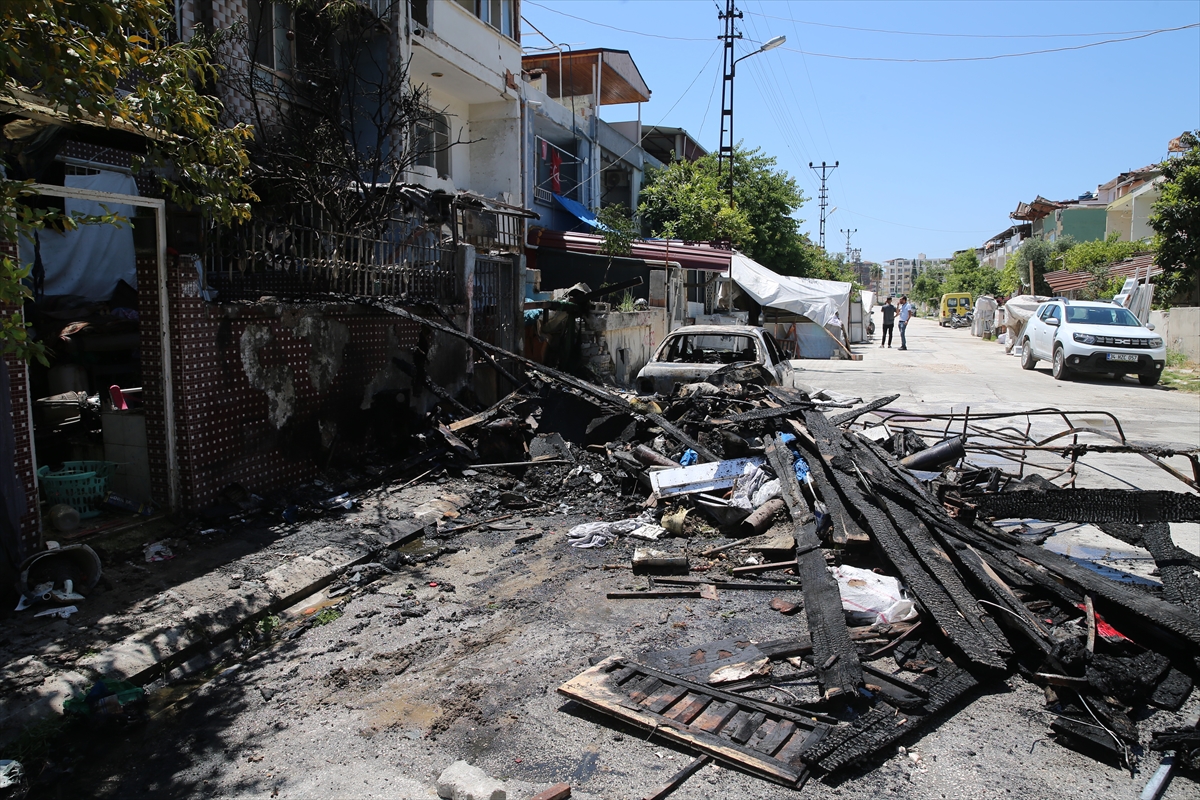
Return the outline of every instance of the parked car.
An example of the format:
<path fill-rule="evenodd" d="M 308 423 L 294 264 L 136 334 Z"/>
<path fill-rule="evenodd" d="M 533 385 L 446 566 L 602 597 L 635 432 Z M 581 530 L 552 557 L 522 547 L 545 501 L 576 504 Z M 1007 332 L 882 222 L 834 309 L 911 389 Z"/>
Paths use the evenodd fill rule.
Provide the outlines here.
<path fill-rule="evenodd" d="M 1164 339 L 1150 335 L 1153 325 L 1144 326 L 1128 309 L 1114 303 L 1078 301 L 1056 298 L 1041 305 L 1030 319 L 1020 343 L 1022 368 L 1032 370 L 1040 359 L 1051 361 L 1054 379 L 1061 380 L 1069 378 L 1073 372 L 1112 373 L 1119 377 L 1135 373 L 1142 385 L 1151 386 L 1158 383 L 1166 358 Z"/>
<path fill-rule="evenodd" d="M 636 378 L 636 388 L 640 394 L 670 394 L 676 385 L 703 382 L 716 371 L 734 364 L 758 364 L 767 372 L 773 385 L 794 386 L 794 367 L 782 354 L 773 337 L 762 328 L 750 326 L 694 325 L 682 327 L 668 334 Z"/>

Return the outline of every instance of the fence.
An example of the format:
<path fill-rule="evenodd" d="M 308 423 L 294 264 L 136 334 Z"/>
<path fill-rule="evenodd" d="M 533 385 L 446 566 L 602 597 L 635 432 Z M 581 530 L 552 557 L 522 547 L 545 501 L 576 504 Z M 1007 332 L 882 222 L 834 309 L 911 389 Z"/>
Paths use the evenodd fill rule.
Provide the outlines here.
<path fill-rule="evenodd" d="M 402 297 L 408 300 L 447 304 L 461 302 L 462 293 L 454 266 L 454 246 L 440 238 L 440 230 L 428 227 L 415 217 L 390 219 L 377 236 L 337 233 L 320 212 L 304 211 L 284 221 L 258 219 L 215 238 L 209 256 L 208 285 L 218 289 L 222 299 L 256 299 L 263 295 L 303 298 L 323 294 Z"/>

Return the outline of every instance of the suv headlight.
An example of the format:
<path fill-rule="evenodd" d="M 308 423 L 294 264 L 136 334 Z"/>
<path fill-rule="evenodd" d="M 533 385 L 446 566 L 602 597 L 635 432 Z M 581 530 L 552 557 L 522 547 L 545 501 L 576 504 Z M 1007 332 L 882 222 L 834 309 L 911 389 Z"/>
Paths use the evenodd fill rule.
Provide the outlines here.
<path fill-rule="evenodd" d="M 1073 334 L 1073 338 L 1075 342 L 1081 343 L 1089 345 L 1095 344 L 1096 338 L 1095 336 L 1091 334 L 1075 332 Z"/>
<path fill-rule="evenodd" d="M 1156 337 L 1149 340 L 1149 347 L 1156 349 L 1162 347 L 1164 343 L 1164 339 Z"/>

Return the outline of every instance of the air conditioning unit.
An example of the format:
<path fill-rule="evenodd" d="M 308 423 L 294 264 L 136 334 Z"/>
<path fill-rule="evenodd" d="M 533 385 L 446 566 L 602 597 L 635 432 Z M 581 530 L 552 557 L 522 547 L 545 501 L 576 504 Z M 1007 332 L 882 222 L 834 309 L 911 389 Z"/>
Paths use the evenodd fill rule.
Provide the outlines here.
<path fill-rule="evenodd" d="M 609 170 L 604 173 L 605 186 L 609 189 L 624 186 L 628 186 L 628 175 L 622 170 Z"/>

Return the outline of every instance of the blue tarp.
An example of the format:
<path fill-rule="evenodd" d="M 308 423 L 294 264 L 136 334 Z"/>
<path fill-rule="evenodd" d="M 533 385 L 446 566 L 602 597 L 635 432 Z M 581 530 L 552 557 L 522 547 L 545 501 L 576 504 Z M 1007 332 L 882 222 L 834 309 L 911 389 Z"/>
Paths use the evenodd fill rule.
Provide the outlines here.
<path fill-rule="evenodd" d="M 593 213 L 581 204 L 575 201 L 557 194 L 553 194 L 555 200 L 568 212 L 586 224 L 599 230 L 609 230 L 596 217 Z"/>

